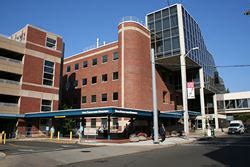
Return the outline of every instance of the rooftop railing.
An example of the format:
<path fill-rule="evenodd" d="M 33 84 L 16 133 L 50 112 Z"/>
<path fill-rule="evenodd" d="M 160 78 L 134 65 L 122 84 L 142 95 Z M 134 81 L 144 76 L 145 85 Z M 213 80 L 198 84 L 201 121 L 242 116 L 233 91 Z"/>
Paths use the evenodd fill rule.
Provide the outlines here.
<path fill-rule="evenodd" d="M 83 52 L 84 52 L 94 49 L 107 45 L 112 43 L 115 41 L 111 42 L 102 42 L 101 44 L 101 41 L 98 45 L 98 46 L 95 44 L 85 47 L 82 51 Z"/>
<path fill-rule="evenodd" d="M 137 18 L 138 17 L 132 16 L 127 16 L 123 17 L 119 23 L 120 24 L 124 22 L 130 22 L 130 21 L 138 23 L 145 27 L 145 26 L 144 22 Z"/>

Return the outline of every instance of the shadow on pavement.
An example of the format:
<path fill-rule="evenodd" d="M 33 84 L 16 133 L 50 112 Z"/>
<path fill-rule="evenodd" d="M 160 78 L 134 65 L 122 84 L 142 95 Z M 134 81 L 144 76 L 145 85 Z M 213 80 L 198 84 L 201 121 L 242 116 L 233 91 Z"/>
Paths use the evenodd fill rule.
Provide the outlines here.
<path fill-rule="evenodd" d="M 205 145 L 209 145 L 213 144 L 214 146 L 218 146 L 218 149 L 203 155 L 207 157 L 208 157 L 227 166 L 249 166 L 250 152 L 250 135 L 246 136 L 233 136 L 217 138 L 213 139 L 208 139 L 211 140 L 207 143 L 201 143 Z"/>

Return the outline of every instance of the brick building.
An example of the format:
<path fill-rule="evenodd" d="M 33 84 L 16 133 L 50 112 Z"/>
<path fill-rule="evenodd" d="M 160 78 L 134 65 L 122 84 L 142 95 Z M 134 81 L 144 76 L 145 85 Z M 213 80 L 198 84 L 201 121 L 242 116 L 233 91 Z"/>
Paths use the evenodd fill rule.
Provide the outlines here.
<path fill-rule="evenodd" d="M 131 17 L 123 19 L 119 24 L 117 32 L 118 40 L 113 42 L 100 44 L 98 39 L 96 47 L 68 57 L 62 62 L 64 46 L 61 37 L 32 26 L 28 25 L 10 37 L 0 37 L 1 69 L 0 89 L 1 101 L 0 119 L 7 124 L 1 124 L 0 129 L 14 129 L 17 125 L 20 133 L 47 132 L 53 126 L 59 131 L 63 131 L 69 135 L 69 128 L 65 128 L 66 124 L 73 124 L 76 129 L 86 123 L 86 128 L 92 128 L 95 133 L 95 129 L 104 128 L 108 131 L 123 132 L 128 126 L 133 127 L 137 126 L 151 130 L 153 113 L 152 76 L 151 55 L 155 58 L 157 108 L 160 112 L 159 116 L 160 120 L 168 125 L 177 125 L 183 129 L 183 125 L 179 126 L 178 122 L 185 123 L 184 130 L 187 135 L 192 122 L 196 127 L 205 130 L 206 126 L 206 114 L 214 113 L 213 102 L 213 96 L 218 93 L 224 93 L 225 89 L 223 81 L 215 67 L 215 63 L 213 57 L 206 48 L 202 35 L 197 23 L 181 4 L 175 4 L 153 12 L 146 15 L 146 27 L 137 20 Z M 192 84 L 192 98 L 188 98 L 187 82 Z M 195 120 L 197 115 L 201 115 L 200 120 Z M 155 51 L 151 54 L 152 48 Z M 183 117 L 185 121 L 180 121 Z"/>
<path fill-rule="evenodd" d="M 61 63 L 63 56 L 63 44 L 62 37 L 33 26 L 31 25 L 26 25 L 25 27 L 8 37 L 4 36 L 0 36 L 0 82 L 0 104 L 1 108 L 0 113 L 0 119 L 1 121 L 0 130 L 4 130 L 8 132 L 7 134 L 13 133 L 13 132 L 17 125 L 19 132 L 23 132 L 28 129 L 30 131 L 38 129 L 41 122 L 37 120 L 26 120 L 22 118 L 24 114 L 43 111 L 50 111 L 58 109 L 59 95 L 59 87 Z"/>
<path fill-rule="evenodd" d="M 75 108 L 113 107 L 127 108 L 136 110 L 137 109 L 152 112 L 152 76 L 150 56 L 150 34 L 148 29 L 143 25 L 135 21 L 122 21 L 118 27 L 118 41 L 101 45 L 97 44 L 98 47 L 71 56 L 64 59 L 62 94 L 62 103 Z M 173 111 L 176 109 L 181 109 L 181 105 L 176 102 L 179 93 L 174 91 L 173 87 L 166 80 L 166 76 L 161 76 L 163 72 L 159 69 L 156 74 L 158 107 L 162 112 Z M 102 117 L 98 118 L 86 118 L 86 127 L 98 127 L 103 125 L 107 126 L 107 117 Z M 111 121 L 111 125 L 113 119 L 118 119 L 119 128 L 122 130 L 130 118 L 118 118 L 114 117 Z"/>

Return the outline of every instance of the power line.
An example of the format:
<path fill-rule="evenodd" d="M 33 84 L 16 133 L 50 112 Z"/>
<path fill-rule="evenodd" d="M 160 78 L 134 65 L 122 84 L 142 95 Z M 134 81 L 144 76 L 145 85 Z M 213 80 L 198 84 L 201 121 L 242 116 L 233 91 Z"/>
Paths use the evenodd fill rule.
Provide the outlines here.
<path fill-rule="evenodd" d="M 250 67 L 250 65 L 246 64 L 247 65 L 226 65 L 222 66 L 224 65 L 220 66 L 216 66 L 214 67 L 223 68 L 230 68 L 237 67 L 235 68 L 242 67 Z"/>
<path fill-rule="evenodd" d="M 211 65 L 203 65 L 203 67 L 220 68 L 237 68 L 246 67 L 250 67 L 250 64 L 243 64 L 245 65 L 241 64 L 243 65 L 219 65 L 215 66 Z M 187 65 L 173 64 L 158 63 L 155 64 L 160 65 L 175 66 L 182 66 L 193 67 L 197 67 L 200 65 Z"/>

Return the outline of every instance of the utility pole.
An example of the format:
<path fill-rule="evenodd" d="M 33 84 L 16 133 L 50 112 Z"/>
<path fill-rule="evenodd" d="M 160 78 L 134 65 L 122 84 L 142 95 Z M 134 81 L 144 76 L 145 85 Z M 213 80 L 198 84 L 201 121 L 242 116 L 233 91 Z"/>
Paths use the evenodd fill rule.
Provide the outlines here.
<path fill-rule="evenodd" d="M 154 144 L 159 144 L 159 139 L 158 135 L 159 137 L 158 130 L 158 117 L 157 100 L 156 85 L 155 68 L 155 64 L 154 49 L 151 49 L 151 60 L 152 76 L 152 87 L 153 103 L 153 128 L 154 140 Z"/>

